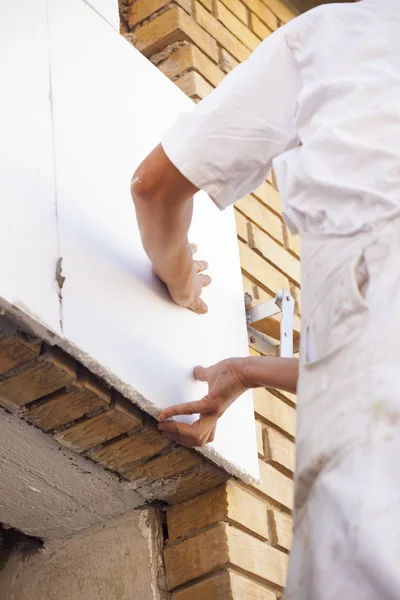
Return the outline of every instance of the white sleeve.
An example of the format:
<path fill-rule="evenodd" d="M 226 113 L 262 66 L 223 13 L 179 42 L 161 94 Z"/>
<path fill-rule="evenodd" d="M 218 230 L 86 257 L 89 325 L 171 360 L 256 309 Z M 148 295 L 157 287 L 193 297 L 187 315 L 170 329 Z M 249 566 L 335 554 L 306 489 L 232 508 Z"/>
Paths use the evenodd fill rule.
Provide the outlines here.
<path fill-rule="evenodd" d="M 168 157 L 183 175 L 197 187 L 207 192 L 219 208 L 223 209 L 258 187 L 267 177 L 275 157 L 299 143 L 295 125 L 295 112 L 301 83 L 299 69 L 286 42 L 283 27 L 263 41 L 249 59 L 233 70 L 211 94 L 191 111 L 180 116 L 175 124 L 164 135 L 162 145 Z"/>

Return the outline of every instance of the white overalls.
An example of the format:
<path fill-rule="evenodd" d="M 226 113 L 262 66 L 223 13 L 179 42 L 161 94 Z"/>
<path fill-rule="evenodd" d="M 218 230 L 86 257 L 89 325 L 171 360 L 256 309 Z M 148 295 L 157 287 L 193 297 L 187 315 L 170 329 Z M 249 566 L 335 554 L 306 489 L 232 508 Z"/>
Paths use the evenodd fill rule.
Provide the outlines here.
<path fill-rule="evenodd" d="M 274 164 L 289 229 L 300 232 L 302 247 L 302 341 L 298 404 L 297 460 L 293 543 L 285 600 L 400 600 L 400 0 L 363 0 L 356 4 L 324 5 L 292 21 L 272 35 L 209 96 L 188 115 L 183 115 L 163 139 L 164 150 L 179 170 L 198 187 L 205 190 L 222 209 L 260 185 Z"/>

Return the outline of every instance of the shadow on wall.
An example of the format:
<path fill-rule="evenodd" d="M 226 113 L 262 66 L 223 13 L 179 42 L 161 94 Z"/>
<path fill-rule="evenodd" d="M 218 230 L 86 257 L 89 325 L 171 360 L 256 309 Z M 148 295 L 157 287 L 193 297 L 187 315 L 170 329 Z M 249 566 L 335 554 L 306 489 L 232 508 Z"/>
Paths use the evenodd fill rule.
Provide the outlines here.
<path fill-rule="evenodd" d="M 43 542 L 38 538 L 28 536 L 15 529 L 0 524 L 0 572 L 4 569 L 12 553 L 18 553 L 23 560 L 34 554 L 43 547 Z"/>

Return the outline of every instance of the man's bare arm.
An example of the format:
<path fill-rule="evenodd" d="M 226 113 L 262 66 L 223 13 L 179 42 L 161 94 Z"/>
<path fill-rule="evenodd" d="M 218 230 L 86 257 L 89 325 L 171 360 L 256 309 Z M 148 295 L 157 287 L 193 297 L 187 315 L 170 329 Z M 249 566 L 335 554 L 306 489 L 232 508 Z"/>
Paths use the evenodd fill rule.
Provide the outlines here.
<path fill-rule="evenodd" d="M 196 379 L 208 383 L 208 394 L 201 400 L 173 406 L 162 411 L 159 416 L 160 422 L 158 426 L 166 437 L 187 447 L 202 446 L 213 441 L 218 419 L 240 395 L 248 389 L 260 387 L 279 389 L 295 393 L 297 388 L 298 372 L 298 359 L 292 359 L 268 357 L 250 357 L 246 358 L 233 358 L 222 361 L 208 368 L 196 367 L 194 374 Z M 174 416 L 200 414 L 199 419 L 192 424 L 183 423 L 167 420 Z"/>
<path fill-rule="evenodd" d="M 297 384 L 299 372 L 299 361 L 295 358 L 280 358 L 259 356 L 261 357 L 250 357 L 243 359 L 242 376 L 246 384 L 246 388 L 257 388 L 262 387 L 276 389 L 296 393 Z"/>
<path fill-rule="evenodd" d="M 167 157 L 160 144 L 155 149 L 138 168 L 132 179 L 131 190 L 144 249 L 152 262 L 156 273 L 166 284 L 172 297 L 176 303 L 199 313 L 207 312 L 207 307 L 200 297 L 203 287 L 211 282 L 210 277 L 201 273 L 208 268 L 206 261 L 193 261 L 193 251 L 188 240 L 188 232 L 192 217 L 193 205 L 193 195 L 199 190 L 186 179 Z"/>

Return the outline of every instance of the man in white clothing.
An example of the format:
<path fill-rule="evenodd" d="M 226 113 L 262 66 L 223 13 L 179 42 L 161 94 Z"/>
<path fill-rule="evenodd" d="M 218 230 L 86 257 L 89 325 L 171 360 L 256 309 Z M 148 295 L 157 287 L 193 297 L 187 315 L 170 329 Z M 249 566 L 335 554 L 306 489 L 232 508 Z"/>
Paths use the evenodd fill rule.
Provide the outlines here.
<path fill-rule="evenodd" d="M 236 68 L 209 97 L 179 119 L 133 176 L 132 193 L 145 249 L 176 303 L 200 313 L 208 310 L 200 296 L 203 286 L 210 284 L 205 262 L 194 260 L 187 235 L 192 213 L 192 195 L 203 188 L 221 210 L 262 184 L 273 164 L 276 173 L 287 225 L 302 238 L 302 341 L 300 364 L 264 359 L 231 359 L 207 369 L 197 367 L 196 376 L 209 382 L 209 395 L 199 402 L 171 408 L 160 415 L 160 428 L 170 438 L 191 447 L 212 441 L 218 418 L 245 388 L 260 385 L 298 390 L 298 418 L 294 537 L 285 599 L 290 600 L 396 600 L 400 599 L 400 468 L 396 457 L 400 455 L 400 372 L 397 360 L 400 318 L 400 0 L 364 0 L 360 2 L 325 5 L 304 14 L 268 37 L 245 63 Z M 201 418 L 192 426 L 165 420 L 173 415 L 197 412 Z"/>

